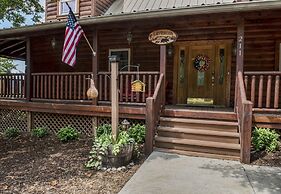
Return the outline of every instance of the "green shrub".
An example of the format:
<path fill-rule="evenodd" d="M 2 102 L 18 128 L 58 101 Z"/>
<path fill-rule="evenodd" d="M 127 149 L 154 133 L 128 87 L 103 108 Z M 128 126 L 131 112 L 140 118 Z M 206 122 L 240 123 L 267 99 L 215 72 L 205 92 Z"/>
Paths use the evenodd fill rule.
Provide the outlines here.
<path fill-rule="evenodd" d="M 46 128 L 38 127 L 40 128 L 36 128 L 32 130 L 32 136 L 34 136 L 40 138 L 44 137 L 44 136 L 48 135 L 48 132 Z"/>
<path fill-rule="evenodd" d="M 97 135 L 97 137 L 99 137 L 103 134 L 111 134 L 112 129 L 111 125 L 107 124 L 105 124 L 100 126 L 99 126 L 96 131 Z"/>
<path fill-rule="evenodd" d="M 252 142 L 254 146 L 254 148 L 258 151 L 265 150 L 268 152 L 273 152 L 277 150 L 278 150 L 279 146 L 279 141 L 278 141 L 280 136 L 273 130 L 268 129 L 264 128 L 260 128 L 256 127 L 253 132 Z"/>
<path fill-rule="evenodd" d="M 132 138 L 136 141 L 135 142 L 139 144 L 144 143 L 145 139 L 145 135 L 146 129 L 144 125 L 136 124 L 129 128 L 128 132 L 131 138 Z"/>
<path fill-rule="evenodd" d="M 4 132 L 4 136 L 8 138 L 13 138 L 19 136 L 19 129 L 15 128 L 7 128 Z"/>
<path fill-rule="evenodd" d="M 57 136 L 60 141 L 65 142 L 72 140 L 74 140 L 78 139 L 79 135 L 78 131 L 75 129 L 69 126 L 68 127 L 62 128 L 58 131 Z"/>

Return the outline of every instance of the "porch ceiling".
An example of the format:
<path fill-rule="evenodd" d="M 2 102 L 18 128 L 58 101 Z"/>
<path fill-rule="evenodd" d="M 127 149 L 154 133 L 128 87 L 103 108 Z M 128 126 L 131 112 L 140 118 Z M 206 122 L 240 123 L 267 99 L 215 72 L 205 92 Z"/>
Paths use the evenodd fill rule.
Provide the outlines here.
<path fill-rule="evenodd" d="M 0 39 L 0 56 L 2 57 L 13 58 L 11 59 L 25 60 L 26 56 L 26 41 L 23 39 Z"/>

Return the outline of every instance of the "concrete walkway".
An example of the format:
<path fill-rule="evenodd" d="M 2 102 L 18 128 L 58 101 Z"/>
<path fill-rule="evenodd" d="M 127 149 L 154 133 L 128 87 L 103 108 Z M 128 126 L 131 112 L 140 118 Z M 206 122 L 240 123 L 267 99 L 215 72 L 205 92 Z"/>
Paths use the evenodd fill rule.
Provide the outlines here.
<path fill-rule="evenodd" d="M 203 158 L 182 156 L 174 154 L 170 154 L 159 152 L 153 152 L 150 156 L 131 179 L 120 192 L 119 194 L 253 194 L 281 194 L 281 168 L 252 166 L 243 165 L 238 162 Z"/>

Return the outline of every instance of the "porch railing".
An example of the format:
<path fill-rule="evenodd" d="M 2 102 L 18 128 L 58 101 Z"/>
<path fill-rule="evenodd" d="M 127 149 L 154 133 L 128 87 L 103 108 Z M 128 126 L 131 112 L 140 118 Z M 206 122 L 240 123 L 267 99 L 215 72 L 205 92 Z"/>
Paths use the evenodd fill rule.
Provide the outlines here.
<path fill-rule="evenodd" d="M 21 99 L 25 98 L 25 74 L 0 74 L 0 98 L 5 99 Z"/>
<path fill-rule="evenodd" d="M 153 94 L 158 82 L 159 76 L 159 72 L 120 72 L 119 75 L 119 87 L 120 91 L 119 96 L 120 94 L 119 99 L 121 103 L 145 103 L 147 97 L 151 97 Z M 110 72 L 99 72 L 98 75 L 98 89 L 100 93 L 98 98 L 100 102 L 109 102 L 111 97 L 110 90 L 111 86 L 110 85 Z M 145 92 L 139 93 L 141 92 L 133 92 L 131 89 L 131 83 L 136 80 L 139 80 L 145 83 L 146 88 Z"/>
<path fill-rule="evenodd" d="M 158 122 L 159 122 L 160 117 L 162 108 L 165 104 L 165 87 L 164 76 L 165 75 L 161 74 L 155 90 L 153 96 L 146 99 L 146 129 L 147 127 L 146 136 L 146 142 L 145 146 L 146 154 L 150 154 L 153 150 L 153 142 Z"/>
<path fill-rule="evenodd" d="M 86 93 L 90 86 L 90 80 L 86 79 L 91 77 L 91 72 L 62 72 L 60 73 L 32 73 L 32 100 L 37 100 L 46 101 L 50 100 L 55 101 L 70 101 L 89 102 Z M 146 98 L 152 96 L 156 87 L 159 77 L 159 72 L 119 72 L 120 103 L 137 104 L 145 104 Z M 110 88 L 110 72 L 99 72 L 97 76 L 97 81 L 96 86 L 99 92 L 98 101 L 102 103 L 110 103 L 111 99 Z M 139 80 L 145 83 L 146 89 L 144 93 L 136 92 L 131 91 L 131 82 L 136 81 L 134 80 Z"/>
<path fill-rule="evenodd" d="M 266 109 L 274 111 L 274 110 L 279 109 L 281 108 L 281 89 L 280 82 L 281 72 L 273 71 L 271 72 L 245 72 L 244 75 L 244 80 L 246 88 L 248 99 L 250 99 L 253 104 L 254 108 L 259 109 Z"/>
<path fill-rule="evenodd" d="M 247 100 L 245 87 L 242 72 L 238 72 L 237 83 L 237 91 L 236 108 L 238 120 L 238 124 L 240 135 L 241 154 L 240 156 L 241 162 L 246 163 L 250 163 L 250 159 L 251 141 L 252 120 L 252 110 L 253 106 L 252 102 Z"/>
<path fill-rule="evenodd" d="M 82 101 L 84 100 L 88 100 L 86 93 L 90 85 L 90 81 L 86 79 L 91 77 L 91 72 L 57 72 L 55 73 L 32 73 L 32 99 L 45 100 L 55 100 L 59 101 L 72 100 L 78 100 Z"/>

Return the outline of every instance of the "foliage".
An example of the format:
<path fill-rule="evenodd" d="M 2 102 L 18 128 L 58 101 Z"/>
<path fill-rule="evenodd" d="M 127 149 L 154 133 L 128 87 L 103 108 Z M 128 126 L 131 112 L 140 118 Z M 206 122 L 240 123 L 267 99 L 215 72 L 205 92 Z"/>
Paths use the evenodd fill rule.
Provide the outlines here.
<path fill-rule="evenodd" d="M 145 139 L 145 135 L 146 129 L 144 125 L 137 124 L 132 126 L 131 126 L 128 131 L 128 132 L 130 136 L 130 137 L 134 139 L 136 143 L 140 144 L 144 143 Z"/>
<path fill-rule="evenodd" d="M 11 138 L 19 136 L 19 129 L 15 128 L 7 128 L 4 132 L 4 136 L 8 138 Z"/>
<path fill-rule="evenodd" d="M 36 128 L 32 130 L 32 135 L 36 137 L 41 138 L 49 134 L 48 133 L 48 132 L 46 128 L 40 127 L 38 128 Z"/>
<path fill-rule="evenodd" d="M 280 136 L 273 130 L 268 129 L 264 128 L 260 128 L 256 127 L 253 132 L 252 142 L 254 146 L 257 151 L 265 150 L 268 152 L 273 152 L 277 150 L 278 150 L 279 144 L 279 142 L 278 141 Z"/>
<path fill-rule="evenodd" d="M 16 69 L 16 66 L 11 59 L 1 58 L 0 56 L 0 74 L 12 73 L 11 72 L 11 70 Z"/>
<path fill-rule="evenodd" d="M 99 126 L 96 131 L 97 133 L 97 137 L 99 137 L 103 134 L 105 133 L 106 134 L 111 134 L 112 129 L 111 125 L 107 124 L 105 124 L 100 126 Z"/>
<path fill-rule="evenodd" d="M 3 20 L 1 21 L 7 20 L 12 23 L 13 26 L 17 27 L 24 23 L 26 15 L 31 16 L 33 22 L 39 22 L 41 18 L 40 14 L 44 11 L 43 7 L 40 5 L 39 0 L 0 0 L 0 20 Z"/>
<path fill-rule="evenodd" d="M 100 127 L 99 127 L 97 131 L 97 136 L 94 141 L 90 154 L 88 162 L 86 163 L 86 167 L 89 168 L 100 169 L 102 165 L 102 161 L 104 156 L 108 155 L 109 151 L 111 150 L 113 155 L 117 155 L 121 152 L 123 147 L 132 143 L 134 143 L 134 139 L 131 138 L 127 131 L 120 131 L 120 132 L 116 140 L 116 142 L 111 132 L 111 126 L 109 125 L 104 125 Z"/>
<path fill-rule="evenodd" d="M 78 139 L 79 135 L 78 131 L 75 129 L 69 126 L 68 127 L 62 128 L 58 131 L 57 136 L 60 141 L 65 142 L 72 140 L 74 140 Z"/>

